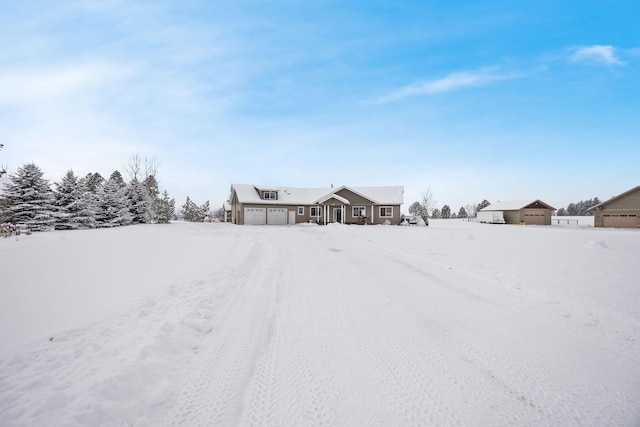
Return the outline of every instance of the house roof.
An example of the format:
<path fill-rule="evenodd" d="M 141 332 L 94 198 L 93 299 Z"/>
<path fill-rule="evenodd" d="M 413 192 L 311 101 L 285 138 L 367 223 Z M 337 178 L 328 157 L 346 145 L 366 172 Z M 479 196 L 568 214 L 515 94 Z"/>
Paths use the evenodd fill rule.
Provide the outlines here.
<path fill-rule="evenodd" d="M 532 200 L 506 201 L 500 201 L 493 203 L 479 211 L 483 212 L 488 211 L 510 211 L 523 209 L 535 204 L 539 204 L 541 208 L 555 210 L 555 208 L 545 203 L 538 199 Z"/>
<path fill-rule="evenodd" d="M 403 203 L 403 198 L 404 188 L 400 186 L 366 187 L 351 187 L 343 186 L 339 187 L 311 188 L 303 188 L 272 186 L 255 185 L 245 184 L 232 184 L 231 189 L 231 194 L 235 191 L 238 201 L 245 204 L 250 203 L 263 204 L 266 202 L 270 204 L 291 205 L 310 205 L 319 204 L 333 197 L 346 203 L 349 201 L 336 194 L 339 191 L 346 189 L 370 200 L 376 204 L 381 204 L 398 205 Z M 262 191 L 275 191 L 279 194 L 277 200 L 270 200 L 266 201 L 262 199 L 260 193 Z"/>
<path fill-rule="evenodd" d="M 631 193 L 635 192 L 636 191 L 640 191 L 640 185 L 639 185 L 625 192 L 613 197 L 612 198 L 608 200 L 595 205 L 588 209 L 588 211 L 594 210 L 598 208 L 602 207 L 608 204 L 609 203 L 624 197 Z"/>

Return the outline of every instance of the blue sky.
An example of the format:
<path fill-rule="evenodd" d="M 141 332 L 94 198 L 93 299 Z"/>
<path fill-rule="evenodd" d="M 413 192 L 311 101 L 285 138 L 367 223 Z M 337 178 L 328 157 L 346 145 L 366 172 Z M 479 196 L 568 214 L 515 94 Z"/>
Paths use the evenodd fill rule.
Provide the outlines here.
<path fill-rule="evenodd" d="M 0 162 L 13 170 L 30 161 L 40 166 L 51 183 L 59 180 L 68 168 L 81 176 L 96 171 L 107 177 L 115 170 L 125 171 L 132 154 L 158 160 L 160 185 L 182 206 L 187 195 L 198 204 L 208 200 L 216 208 L 225 200 L 231 183 L 313 187 L 335 186 L 405 185 L 405 209 L 429 188 L 438 207 L 448 203 L 453 209 L 482 201 L 540 199 L 557 207 L 596 196 L 604 200 L 640 184 L 640 9 L 638 1 L 492 1 L 314 1 L 0 1 L 0 144 Z"/>

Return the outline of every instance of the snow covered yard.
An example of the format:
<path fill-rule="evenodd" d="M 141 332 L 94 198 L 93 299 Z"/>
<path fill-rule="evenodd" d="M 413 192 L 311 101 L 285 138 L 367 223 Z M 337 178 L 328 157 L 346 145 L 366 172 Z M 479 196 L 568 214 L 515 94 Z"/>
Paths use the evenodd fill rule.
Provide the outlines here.
<path fill-rule="evenodd" d="M 184 224 L 134 226 L 103 230 L 39 233 L 14 239 L 0 239 L 0 426 L 47 425 L 51 426 L 262 425 L 636 425 L 640 424 L 640 231 L 580 227 L 487 225 L 454 220 L 434 220 L 429 227 L 343 226 L 250 227 L 225 224 Z"/>

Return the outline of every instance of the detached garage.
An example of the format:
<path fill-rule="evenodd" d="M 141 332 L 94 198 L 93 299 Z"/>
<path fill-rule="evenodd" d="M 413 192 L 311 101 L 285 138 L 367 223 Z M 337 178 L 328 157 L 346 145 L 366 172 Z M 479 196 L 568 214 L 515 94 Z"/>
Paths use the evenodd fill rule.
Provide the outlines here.
<path fill-rule="evenodd" d="M 614 197 L 609 200 L 594 206 L 589 209 L 594 215 L 594 227 L 625 228 L 640 228 L 640 185 L 626 192 Z"/>
<path fill-rule="evenodd" d="M 506 224 L 544 225 L 550 225 L 552 216 L 555 208 L 539 200 L 527 200 L 525 201 L 514 201 L 498 202 L 490 205 L 480 210 L 480 212 L 502 211 Z"/>

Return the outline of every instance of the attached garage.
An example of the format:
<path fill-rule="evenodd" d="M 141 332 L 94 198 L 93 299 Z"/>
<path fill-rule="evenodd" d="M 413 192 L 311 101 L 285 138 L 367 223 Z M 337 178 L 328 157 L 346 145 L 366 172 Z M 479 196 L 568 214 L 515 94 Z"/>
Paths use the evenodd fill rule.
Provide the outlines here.
<path fill-rule="evenodd" d="M 640 186 L 637 186 L 628 191 L 596 205 L 588 209 L 594 214 L 594 227 L 600 227 L 625 228 L 640 228 Z"/>
<path fill-rule="evenodd" d="M 287 208 L 267 208 L 267 225 L 287 225 Z"/>
<path fill-rule="evenodd" d="M 252 208 L 244 207 L 244 224 L 253 225 L 262 225 L 266 224 L 266 208 Z"/>

